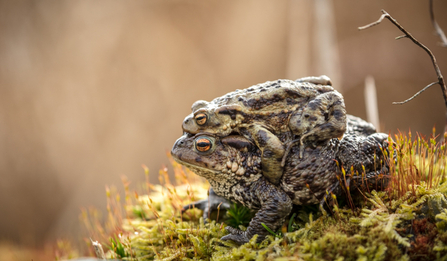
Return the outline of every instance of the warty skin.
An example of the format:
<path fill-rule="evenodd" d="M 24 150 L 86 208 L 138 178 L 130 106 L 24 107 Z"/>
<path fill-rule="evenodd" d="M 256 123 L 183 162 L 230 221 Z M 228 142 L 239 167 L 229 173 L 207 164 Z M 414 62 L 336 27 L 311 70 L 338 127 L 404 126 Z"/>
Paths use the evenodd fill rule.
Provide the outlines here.
<path fill-rule="evenodd" d="M 300 144 L 295 144 L 290 151 L 285 161 L 284 173 L 277 186 L 273 184 L 264 177 L 262 173 L 260 151 L 255 145 L 243 136 L 233 135 L 222 138 L 205 134 L 185 134 L 176 141 L 172 149 L 171 153 L 175 160 L 187 167 L 197 174 L 206 178 L 216 194 L 229 200 L 237 202 L 257 212 L 245 231 L 227 227 L 230 234 L 221 239 L 232 240 L 240 244 L 248 242 L 255 234 L 259 234 L 258 241 L 262 241 L 269 232 L 260 224 L 263 223 L 274 231 L 280 228 L 291 211 L 293 204 L 302 205 L 321 203 L 328 191 L 338 195 L 342 192 L 337 176 L 341 176 L 341 166 L 349 172 L 352 166 L 353 172 L 364 173 L 363 180 L 358 176 L 351 179 L 351 190 L 365 182 L 365 179 L 374 183 L 379 174 L 388 174 L 388 166 L 387 161 L 382 152 L 388 148 L 387 135 L 383 133 L 376 133 L 372 125 L 358 118 L 348 115 L 348 121 L 347 132 L 341 140 L 333 139 L 319 142 L 305 148 L 300 158 Z M 207 151 L 201 151 L 203 145 Z"/>

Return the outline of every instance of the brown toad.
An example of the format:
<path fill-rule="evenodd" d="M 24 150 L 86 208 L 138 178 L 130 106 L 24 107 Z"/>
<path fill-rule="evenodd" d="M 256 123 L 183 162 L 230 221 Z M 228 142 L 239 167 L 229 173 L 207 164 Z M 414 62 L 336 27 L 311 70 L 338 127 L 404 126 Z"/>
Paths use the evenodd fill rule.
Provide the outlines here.
<path fill-rule="evenodd" d="M 323 203 L 328 191 L 338 195 L 342 194 L 337 176 L 341 176 L 341 167 L 363 174 L 359 176 L 346 176 L 353 189 L 364 183 L 377 184 L 377 177 L 381 174 L 388 174 L 389 170 L 388 163 L 382 152 L 388 148 L 387 139 L 388 135 L 381 133 L 374 133 L 374 128 L 369 124 L 356 117 L 348 116 L 348 131 L 340 141 L 336 138 L 317 142 L 315 147 L 306 146 L 303 153 L 305 157 L 299 158 L 300 146 L 296 144 L 292 148 L 285 161 L 284 174 L 280 180 L 279 185 L 272 185 L 263 175 L 261 166 L 261 151 L 245 137 L 238 135 L 231 135 L 223 138 L 200 134 L 194 135 L 186 134 L 177 140 L 171 152 L 175 160 L 187 167 L 197 174 L 207 179 L 216 194 L 229 200 L 238 202 L 251 209 L 258 210 L 255 216 L 251 221 L 245 232 L 227 226 L 229 235 L 223 237 L 224 240 L 232 240 L 240 244 L 248 242 L 255 234 L 259 234 L 258 241 L 262 241 L 269 232 L 263 227 L 262 223 L 274 231 L 282 225 L 291 211 L 293 204 L 300 205 Z"/>
<path fill-rule="evenodd" d="M 282 160 L 286 151 L 285 142 L 291 144 L 296 141 L 300 141 L 302 151 L 305 141 L 319 141 L 343 136 L 346 128 L 346 113 L 343 98 L 330 84 L 330 79 L 326 76 L 301 78 L 296 81 L 288 80 L 270 81 L 252 86 L 246 89 L 233 91 L 210 102 L 199 100 L 192 105 L 192 113 L 185 118 L 182 125 L 184 132 L 192 134 L 205 133 L 223 137 L 233 134 L 240 134 L 254 143 L 261 150 L 262 169 L 264 174 L 272 184 L 278 184 L 283 172 L 283 165 Z M 298 140 L 292 141 L 294 135 L 299 136 Z"/>

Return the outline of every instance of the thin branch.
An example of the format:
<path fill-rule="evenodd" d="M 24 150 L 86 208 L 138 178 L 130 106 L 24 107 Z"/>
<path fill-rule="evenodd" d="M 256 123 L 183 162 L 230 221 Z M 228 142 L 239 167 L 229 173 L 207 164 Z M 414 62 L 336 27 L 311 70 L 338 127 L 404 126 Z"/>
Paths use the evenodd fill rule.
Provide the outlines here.
<path fill-rule="evenodd" d="M 367 29 L 380 23 L 386 18 L 398 28 L 402 32 L 403 32 L 405 37 L 409 39 L 415 44 L 420 47 L 428 54 L 432 61 L 435 70 L 437 75 L 438 81 L 430 84 L 426 87 L 417 93 L 409 99 L 401 103 L 392 103 L 395 104 L 401 104 L 406 102 L 412 99 L 417 96 L 425 90 L 430 87 L 436 84 L 439 84 L 441 88 L 446 107 L 447 109 L 447 90 L 445 82 L 435 57 L 431 51 L 431 50 L 417 40 L 407 31 L 392 17 L 384 10 L 381 10 L 383 14 L 377 21 L 365 26 L 358 28 L 361 30 Z M 446 124 L 444 130 L 445 133 L 447 130 L 447 116 L 446 118 Z M 403 37 L 401 36 L 396 39 L 400 39 Z M 432 11 L 432 3 L 430 1 L 431 7 Z M 432 14 L 432 16 L 434 22 L 434 17 Z"/>
<path fill-rule="evenodd" d="M 392 22 L 400 31 L 404 33 L 404 35 L 425 51 L 427 52 L 430 57 L 435 68 L 435 70 L 438 76 L 438 80 L 441 76 L 442 79 L 442 75 L 438 66 L 435 58 L 431 51 L 424 45 L 417 40 L 407 31 L 392 17 L 384 10 L 381 10 L 383 14 L 382 15 L 378 21 L 362 27 L 359 27 L 359 30 L 362 30 L 367 29 L 378 24 L 385 18 L 386 18 Z M 439 80 L 440 84 L 444 83 L 444 81 Z M 447 103 L 447 98 L 446 101 Z"/>
<path fill-rule="evenodd" d="M 421 93 L 432 86 L 436 84 L 439 84 L 439 82 L 434 82 L 428 85 L 418 92 L 408 99 L 404 101 L 400 102 L 394 102 L 391 104 L 400 105 L 401 105 L 410 101 L 413 99 Z"/>
<path fill-rule="evenodd" d="M 430 16 L 432 24 L 435 29 L 436 33 L 439 37 L 441 40 L 441 46 L 446 47 L 447 47 L 447 38 L 444 33 L 443 31 L 436 21 L 434 15 L 433 4 L 433 0 L 430 0 L 429 2 Z"/>
<path fill-rule="evenodd" d="M 385 12 L 378 20 L 374 22 L 364 26 L 360 27 L 357 28 L 360 30 L 362 30 L 367 29 L 371 27 L 375 26 L 381 23 L 385 17 L 389 16 L 389 14 Z M 384 12 L 384 10 L 381 11 Z"/>

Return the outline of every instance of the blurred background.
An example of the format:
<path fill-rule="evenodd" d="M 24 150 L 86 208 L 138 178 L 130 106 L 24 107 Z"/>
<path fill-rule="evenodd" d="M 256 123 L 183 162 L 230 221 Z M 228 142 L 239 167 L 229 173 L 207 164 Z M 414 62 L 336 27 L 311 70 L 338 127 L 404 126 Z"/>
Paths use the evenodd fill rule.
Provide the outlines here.
<path fill-rule="evenodd" d="M 193 102 L 199 99 L 209 100 L 233 90 L 245 88 L 261 82 L 283 78 L 294 79 L 305 76 L 325 74 L 333 79 L 335 88 L 344 95 L 348 113 L 365 118 L 364 84 L 367 76 L 374 76 L 377 92 L 380 128 L 384 132 L 411 131 L 429 135 L 435 125 L 440 133 L 444 125 L 445 106 L 439 86 L 434 86 L 408 104 L 398 106 L 390 103 L 407 99 L 426 85 L 437 80 L 431 61 L 425 52 L 407 39 L 393 40 L 402 33 L 388 21 L 364 31 L 356 28 L 377 20 L 384 8 L 419 40 L 433 51 L 441 68 L 447 76 L 447 48 L 441 47 L 430 20 L 428 1 L 284 0 L 277 1 L 263 0 L 160 0 L 138 1 L 99 0 L 63 1 L 0 1 L 0 240 L 31 247 L 39 247 L 58 238 L 78 236 L 80 207 L 94 206 L 105 211 L 106 204 L 105 185 L 120 185 L 123 174 L 136 185 L 146 178 L 140 164 L 146 164 L 150 170 L 150 181 L 157 184 L 159 168 L 170 165 L 166 154 L 182 132 L 181 125 Z M 434 0 L 437 23 L 447 31 L 447 1 Z"/>

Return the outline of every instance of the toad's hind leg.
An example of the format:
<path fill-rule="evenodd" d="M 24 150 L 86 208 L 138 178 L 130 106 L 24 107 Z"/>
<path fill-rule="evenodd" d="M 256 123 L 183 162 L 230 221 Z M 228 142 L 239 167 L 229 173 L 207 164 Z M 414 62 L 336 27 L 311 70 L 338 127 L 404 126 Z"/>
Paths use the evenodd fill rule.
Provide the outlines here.
<path fill-rule="evenodd" d="M 300 157 L 302 157 L 302 153 L 304 149 L 304 142 L 309 141 L 320 141 L 342 137 L 346 129 L 346 112 L 343 98 L 341 94 L 336 91 L 324 93 L 311 100 L 303 110 L 299 111 L 292 116 L 289 123 L 289 126 L 293 133 L 300 136 Z"/>
<path fill-rule="evenodd" d="M 267 129 L 265 127 L 258 125 L 254 125 L 247 129 L 257 146 L 262 152 L 261 159 L 261 163 L 263 174 L 270 182 L 276 185 L 279 184 L 279 181 L 283 173 L 283 169 L 281 163 L 284 153 L 284 148 L 283 144 L 280 139 Z"/>
<path fill-rule="evenodd" d="M 286 218 L 292 210 L 293 203 L 291 199 L 282 189 L 267 182 L 264 178 L 260 178 L 259 180 L 253 183 L 249 187 L 243 186 L 235 186 L 234 189 L 238 195 L 246 195 L 243 197 L 252 203 L 256 202 L 259 206 L 259 209 L 247 227 L 246 231 L 242 231 L 231 227 L 225 227 L 231 233 L 221 238 L 223 240 L 232 240 L 239 244 L 247 243 L 254 235 L 258 234 L 257 243 L 262 242 L 269 233 L 265 226 L 274 231 L 277 231 L 283 224 Z"/>

